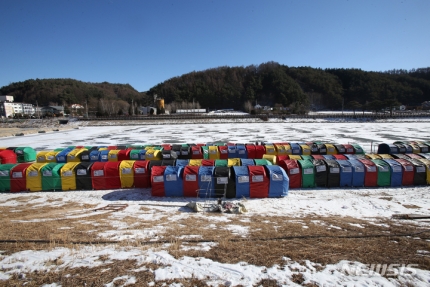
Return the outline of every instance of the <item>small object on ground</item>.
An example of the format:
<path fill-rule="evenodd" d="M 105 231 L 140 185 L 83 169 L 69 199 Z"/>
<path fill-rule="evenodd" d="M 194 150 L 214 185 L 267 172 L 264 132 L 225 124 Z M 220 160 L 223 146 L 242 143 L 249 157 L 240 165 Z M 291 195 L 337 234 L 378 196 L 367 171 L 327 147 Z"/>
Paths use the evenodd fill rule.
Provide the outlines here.
<path fill-rule="evenodd" d="M 247 212 L 247 210 L 245 206 L 241 203 L 229 202 L 223 202 L 219 199 L 218 199 L 216 204 L 212 204 L 208 207 L 204 207 L 202 204 L 194 202 L 190 202 L 186 204 L 186 206 L 196 212 L 206 211 L 209 212 L 216 212 L 227 213 L 242 214 Z"/>
<path fill-rule="evenodd" d="M 59 131 L 59 129 L 53 129 L 53 131 Z"/>
<path fill-rule="evenodd" d="M 42 131 L 38 131 L 38 133 L 45 133 L 47 131 L 40 130 Z"/>
<path fill-rule="evenodd" d="M 124 209 L 129 206 L 127 205 L 129 204 L 111 204 L 107 205 L 107 206 L 95 209 L 94 211 L 105 210 L 119 211 Z"/>
<path fill-rule="evenodd" d="M 18 133 L 16 134 L 14 135 L 16 136 L 24 136 L 24 133 Z"/>
<path fill-rule="evenodd" d="M 423 219 L 430 219 L 430 215 L 411 214 L 395 214 L 391 216 L 393 217 L 391 218 L 396 219 L 404 219 L 408 220 Z"/>

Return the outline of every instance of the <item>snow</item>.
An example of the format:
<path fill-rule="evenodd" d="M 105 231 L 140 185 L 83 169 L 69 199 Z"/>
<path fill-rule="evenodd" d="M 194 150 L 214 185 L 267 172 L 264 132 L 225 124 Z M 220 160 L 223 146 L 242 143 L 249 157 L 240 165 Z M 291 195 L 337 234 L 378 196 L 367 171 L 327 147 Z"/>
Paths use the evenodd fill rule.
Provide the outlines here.
<path fill-rule="evenodd" d="M 304 284 L 317 283 L 321 286 L 396 286 L 410 284 L 417 286 L 430 286 L 430 272 L 413 266 L 405 266 L 395 278 L 382 276 L 372 267 L 358 262 L 344 261 L 324 266 L 309 261 L 296 262 L 286 258 L 283 266 L 276 265 L 268 267 L 252 265 L 245 262 L 234 264 L 216 262 L 206 258 L 184 257 L 177 259 L 167 252 L 169 244 L 165 244 L 163 248 L 155 250 L 113 245 L 89 246 L 70 248 L 60 247 L 49 250 L 27 250 L 10 254 L 0 253 L 0 280 L 7 280 L 14 273 L 23 274 L 34 271 L 52 271 L 69 268 L 102 266 L 114 260 L 137 260 L 136 272 L 144 263 L 153 263 L 159 266 L 154 272 L 156 281 L 180 278 L 200 278 L 212 286 L 224 285 L 229 286 L 252 286 L 263 279 L 276 279 L 280 285 L 293 286 L 292 276 L 299 273 L 303 276 Z M 124 126 L 91 127 L 79 122 L 72 123 L 80 128 L 53 133 L 29 135 L 22 137 L 0 138 L 0 146 L 31 146 L 38 150 L 48 150 L 71 145 L 87 145 L 92 146 L 126 144 L 194 143 L 203 142 L 226 141 L 241 143 L 260 141 L 273 142 L 285 142 L 320 141 L 338 143 L 358 143 L 367 152 L 375 151 L 378 143 L 395 141 L 427 140 L 430 123 L 420 120 L 405 122 L 333 122 L 321 120 L 302 122 L 287 120 L 280 122 L 231 124 L 227 123 Z M 313 220 L 307 225 L 300 219 L 311 215 L 317 217 L 338 216 L 368 220 L 371 225 L 389 226 L 380 222 L 381 218 L 391 218 L 392 214 L 411 213 L 409 206 L 414 205 L 413 214 L 427 214 L 430 209 L 430 194 L 427 187 L 388 188 L 340 188 L 290 189 L 288 197 L 282 198 L 245 199 L 232 200 L 244 203 L 249 212 L 241 216 L 240 221 L 249 223 L 253 215 L 267 216 L 268 225 L 272 216 L 287 216 L 295 219 L 306 229 L 313 224 L 323 225 L 319 220 Z M 22 203 L 24 199 L 35 208 L 40 205 L 58 207 L 70 204 L 87 204 L 102 207 L 112 203 L 128 204 L 127 208 L 111 215 L 113 229 L 96 234 L 100 239 L 137 241 L 144 239 L 153 240 L 159 238 L 163 230 L 153 229 L 138 230 L 123 220 L 132 214 L 143 221 L 156 221 L 163 218 L 167 223 L 173 223 L 192 214 L 196 220 L 206 217 L 177 206 L 184 206 L 190 200 L 186 198 L 153 198 L 149 189 L 126 189 L 122 190 L 107 190 L 0 194 L 0 207 L 14 207 L 17 213 L 24 208 Z M 250 230 L 236 223 L 230 225 L 231 215 L 223 214 L 211 217 L 212 221 L 225 222 L 224 228 L 245 238 Z M 94 213 L 94 208 L 83 208 L 78 211 L 69 213 L 63 217 L 86 221 L 87 216 Z M 137 278 L 119 273 L 116 279 L 104 286 L 117 286 L 116 280 L 123 286 L 135 284 Z M 209 250 L 217 245 L 213 243 L 201 243 L 192 246 L 182 245 L 182 250 Z M 428 250 L 420 250 L 416 256 L 428 256 Z M 428 223 L 417 220 L 416 225 L 428 227 Z M 180 239 L 200 239 L 192 234 Z M 353 227 L 364 228 L 361 224 L 348 223 Z M 335 225 L 328 224 L 325 228 L 340 229 Z M 61 264 L 53 265 L 47 263 L 55 259 Z M 42 219 L 48 221 L 58 219 L 54 217 Z M 54 283 L 43 286 L 61 286 Z M 98 232 L 95 224 L 93 232 Z"/>

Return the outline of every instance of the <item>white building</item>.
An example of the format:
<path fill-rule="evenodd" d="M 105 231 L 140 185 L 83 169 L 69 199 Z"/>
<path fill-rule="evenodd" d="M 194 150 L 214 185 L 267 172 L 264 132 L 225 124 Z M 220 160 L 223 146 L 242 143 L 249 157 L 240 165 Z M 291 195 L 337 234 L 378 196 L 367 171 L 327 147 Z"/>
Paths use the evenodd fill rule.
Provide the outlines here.
<path fill-rule="evenodd" d="M 15 116 L 15 114 L 26 115 L 33 115 L 35 112 L 35 108 L 30 104 L 25 103 L 5 102 L 1 102 L 0 105 L 0 116 L 4 117 Z"/>

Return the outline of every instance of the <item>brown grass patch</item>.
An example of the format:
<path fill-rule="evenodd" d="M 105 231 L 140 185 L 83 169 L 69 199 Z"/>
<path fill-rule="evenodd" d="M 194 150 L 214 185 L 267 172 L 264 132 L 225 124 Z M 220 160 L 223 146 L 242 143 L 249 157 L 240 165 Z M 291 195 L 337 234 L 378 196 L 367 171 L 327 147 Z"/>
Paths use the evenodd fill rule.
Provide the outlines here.
<path fill-rule="evenodd" d="M 412 209 L 420 209 L 421 207 L 416 205 L 410 204 L 405 204 L 403 205 L 405 208 Z"/>

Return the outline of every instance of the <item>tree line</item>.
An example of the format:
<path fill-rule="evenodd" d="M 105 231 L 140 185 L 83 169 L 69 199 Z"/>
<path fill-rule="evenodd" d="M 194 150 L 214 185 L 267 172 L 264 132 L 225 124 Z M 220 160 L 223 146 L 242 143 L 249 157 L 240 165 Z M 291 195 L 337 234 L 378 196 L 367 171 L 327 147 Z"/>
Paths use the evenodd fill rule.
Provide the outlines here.
<path fill-rule="evenodd" d="M 14 95 L 16 101 L 42 105 L 55 105 L 86 104 L 90 110 L 97 111 L 98 115 L 133 114 L 138 106 L 153 105 L 154 95 L 164 99 L 166 106 L 174 110 L 182 107 L 186 103 L 193 103 L 201 109 L 222 109 L 231 108 L 239 110 L 249 110 L 256 105 L 275 107 L 291 113 L 302 113 L 309 110 L 374 109 L 393 107 L 401 104 L 413 107 L 419 107 L 421 103 L 430 99 L 430 68 L 413 69 L 408 71 L 400 69 L 381 72 L 371 72 L 358 69 L 326 69 L 307 67 L 291 67 L 274 62 L 268 62 L 258 65 L 231 67 L 225 66 L 199 71 L 194 71 L 165 81 L 144 92 L 139 92 L 128 84 L 90 83 L 69 79 L 33 79 L 8 85 L 0 88 L 0 95 Z"/>

